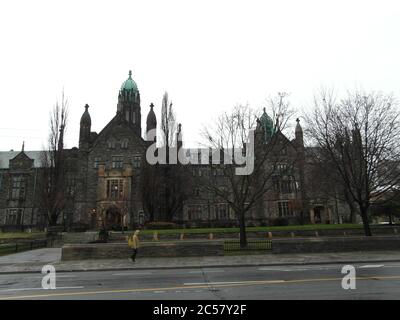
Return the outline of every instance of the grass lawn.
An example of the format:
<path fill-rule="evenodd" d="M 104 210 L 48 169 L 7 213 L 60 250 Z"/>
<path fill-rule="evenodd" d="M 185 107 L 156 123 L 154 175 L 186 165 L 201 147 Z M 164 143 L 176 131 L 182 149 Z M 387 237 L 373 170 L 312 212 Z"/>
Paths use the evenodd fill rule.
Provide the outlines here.
<path fill-rule="evenodd" d="M 258 231 L 264 232 L 283 231 L 309 230 L 316 230 L 339 229 L 362 228 L 362 225 L 356 224 L 312 224 L 308 225 L 300 225 L 282 226 L 260 227 L 247 227 L 246 230 L 247 232 Z M 144 234 L 153 234 L 156 230 L 160 235 L 165 234 L 178 234 L 183 233 L 187 234 L 194 233 L 198 234 L 205 233 L 238 233 L 240 228 L 192 228 L 190 229 L 174 229 L 152 230 L 142 230 L 141 233 Z"/>
<path fill-rule="evenodd" d="M 0 232 L 0 240 L 4 240 L 21 239 L 30 239 L 45 238 L 46 234 L 43 232 L 35 232 L 31 233 L 23 232 Z"/>

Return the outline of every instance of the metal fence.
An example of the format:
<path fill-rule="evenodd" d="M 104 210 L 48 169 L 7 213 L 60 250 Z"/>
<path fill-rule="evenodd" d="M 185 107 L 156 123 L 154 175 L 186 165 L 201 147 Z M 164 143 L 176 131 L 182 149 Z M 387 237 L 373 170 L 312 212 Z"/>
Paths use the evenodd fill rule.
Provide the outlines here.
<path fill-rule="evenodd" d="M 249 251 L 253 250 L 257 251 L 262 250 L 272 250 L 272 241 L 268 240 L 249 240 L 247 241 L 248 243 L 246 247 L 241 248 L 240 245 L 240 241 L 238 240 L 228 240 L 224 241 L 224 251 L 230 252 L 235 251 L 243 251 L 241 250 Z"/>
<path fill-rule="evenodd" d="M 52 245 L 52 240 L 48 239 L 39 239 L 35 240 L 19 240 L 11 242 L 0 244 L 0 256 L 19 252 L 25 251 L 42 248 L 47 247 Z"/>

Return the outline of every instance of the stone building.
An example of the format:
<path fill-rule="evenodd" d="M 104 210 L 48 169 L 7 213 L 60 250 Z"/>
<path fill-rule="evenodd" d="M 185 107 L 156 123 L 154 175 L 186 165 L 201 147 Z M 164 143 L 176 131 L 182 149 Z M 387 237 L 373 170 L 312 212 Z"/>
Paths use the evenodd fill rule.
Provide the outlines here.
<path fill-rule="evenodd" d="M 142 131 L 140 93 L 130 71 L 129 76 L 119 90 L 116 114 L 99 133 L 91 131 L 92 124 L 88 105 L 85 106 L 80 122 L 79 147 L 66 150 L 68 158 L 72 161 L 73 170 L 69 173 L 66 186 L 69 191 L 69 199 L 67 207 L 59 218 L 59 223 L 64 225 L 67 230 L 83 228 L 97 228 L 103 224 L 110 227 L 142 225 L 149 220 L 151 215 L 143 201 L 150 197 L 144 197 L 143 184 L 146 151 L 153 142 L 145 140 L 146 134 L 149 130 L 157 128 L 157 120 L 152 103 L 146 119 L 146 131 Z M 276 173 L 271 181 L 274 185 L 261 201 L 249 212 L 248 223 L 256 225 L 268 225 L 278 218 L 285 219 L 290 223 L 336 223 L 344 221 L 348 213 L 347 205 L 322 192 L 312 177 L 312 149 L 304 147 L 302 128 L 298 119 L 295 131 L 295 139 L 291 140 L 280 131 L 274 132 L 272 120 L 265 111 L 259 118 L 259 124 L 256 131 L 256 139 L 267 139 L 274 135 L 284 146 L 281 161 L 276 167 Z M 0 228 L 4 230 L 19 228 L 42 228 L 46 226 L 46 214 L 40 204 L 40 173 L 42 169 L 41 151 L 25 151 L 23 146 L 21 151 L 0 152 Z M 208 175 L 220 175 L 217 165 L 215 170 L 206 165 L 188 165 L 183 170 L 181 183 L 186 195 L 171 220 L 193 226 L 206 225 L 236 225 L 236 219 L 228 204 L 202 189 L 197 180 Z M 160 206 L 154 208 L 152 215 L 153 220 L 165 219 L 164 208 Z M 153 192 L 162 197 L 165 191 L 162 178 L 155 183 Z M 164 164 L 158 167 L 154 173 L 159 176 L 168 165 Z M 172 177 L 177 167 L 173 165 L 169 166 Z"/>

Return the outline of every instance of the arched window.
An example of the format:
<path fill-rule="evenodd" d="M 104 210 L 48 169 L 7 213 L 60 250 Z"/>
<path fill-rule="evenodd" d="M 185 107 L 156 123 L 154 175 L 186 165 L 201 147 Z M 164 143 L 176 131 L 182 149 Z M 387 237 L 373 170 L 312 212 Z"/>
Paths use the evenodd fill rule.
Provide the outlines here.
<path fill-rule="evenodd" d="M 121 142 L 121 147 L 122 149 L 126 149 L 128 148 L 128 144 L 129 140 L 127 139 L 123 139 Z"/>
<path fill-rule="evenodd" d="M 111 138 L 111 140 L 110 138 L 107 142 L 107 145 L 109 149 L 115 149 L 115 140 Z"/>

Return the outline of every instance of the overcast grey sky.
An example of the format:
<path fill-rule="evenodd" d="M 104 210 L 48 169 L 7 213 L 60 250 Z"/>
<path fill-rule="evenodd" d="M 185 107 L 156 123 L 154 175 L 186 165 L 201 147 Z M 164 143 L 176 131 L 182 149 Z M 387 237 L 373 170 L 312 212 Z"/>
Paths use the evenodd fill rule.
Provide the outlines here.
<path fill-rule="evenodd" d="M 85 103 L 89 104 L 93 131 L 99 132 L 115 114 L 119 87 L 126 78 L 130 69 L 141 93 L 143 129 L 150 103 L 154 102 L 159 119 L 162 95 L 166 89 L 174 104 L 178 119 L 183 125 L 184 138 L 193 146 L 199 139 L 199 131 L 203 124 L 211 121 L 213 116 L 237 103 L 249 103 L 254 107 L 262 107 L 267 97 L 279 91 L 290 92 L 293 106 L 300 109 L 307 106 L 316 90 L 321 86 L 333 86 L 340 91 L 362 86 L 366 90 L 380 90 L 400 96 L 400 4 L 396 1 L 307 1 L 250 1 L 195 0 L 98 1 L 27 1 L 0 1 L 0 150 L 20 150 L 23 139 L 28 150 L 38 150 L 47 141 L 49 112 L 64 88 L 70 103 L 70 120 L 67 135 L 67 147 L 78 146 L 79 122 Z"/>

